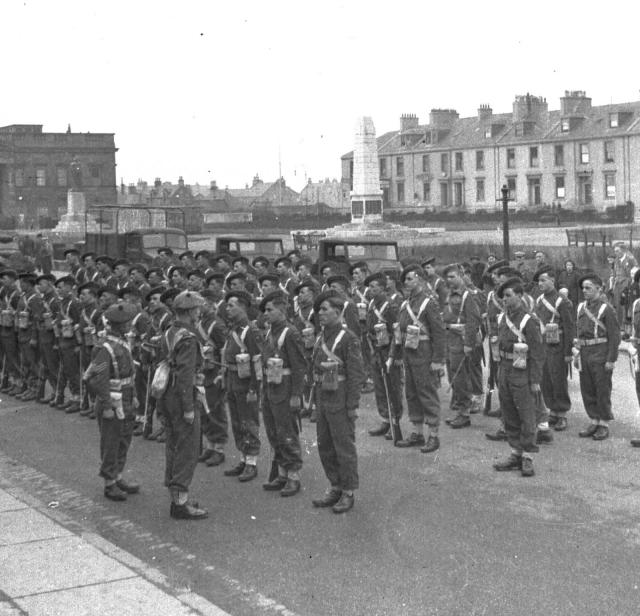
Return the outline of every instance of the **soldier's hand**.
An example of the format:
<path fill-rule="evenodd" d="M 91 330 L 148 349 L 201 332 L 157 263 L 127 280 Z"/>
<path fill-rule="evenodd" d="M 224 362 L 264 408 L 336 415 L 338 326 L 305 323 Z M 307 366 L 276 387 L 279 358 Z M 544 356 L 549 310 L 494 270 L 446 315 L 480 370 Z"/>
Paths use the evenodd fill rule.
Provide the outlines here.
<path fill-rule="evenodd" d="M 38 344 L 37 340 L 35 339 L 31 339 L 30 342 L 30 346 L 34 348 L 36 348 Z"/>
<path fill-rule="evenodd" d="M 605 370 L 610 372 L 613 371 L 615 364 L 615 362 L 605 362 L 604 369 L 605 367 Z"/>
<path fill-rule="evenodd" d="M 530 388 L 531 392 L 535 394 L 541 391 L 541 388 L 539 383 L 531 383 Z"/>
<path fill-rule="evenodd" d="M 224 381 L 223 376 L 220 374 L 214 378 L 213 384 L 221 388 L 222 390 L 224 387 Z"/>
<path fill-rule="evenodd" d="M 291 395 L 290 397 L 289 404 L 290 408 L 296 410 L 300 409 L 302 405 L 301 404 L 301 400 L 300 396 L 296 395 Z"/>
<path fill-rule="evenodd" d="M 195 411 L 191 410 L 193 411 L 190 411 L 184 412 L 183 417 L 185 422 L 190 425 L 193 424 L 195 417 Z"/>
<path fill-rule="evenodd" d="M 464 344 L 463 349 L 465 356 L 469 356 L 471 355 L 473 351 L 473 347 L 472 347 L 465 345 Z"/>
<path fill-rule="evenodd" d="M 102 418 L 107 420 L 114 419 L 115 417 L 115 411 L 111 408 L 109 408 L 104 410 L 102 414 Z"/>
<path fill-rule="evenodd" d="M 256 402 L 257 402 L 257 395 L 255 391 L 249 391 L 247 394 L 246 401 L 251 403 Z"/>
<path fill-rule="evenodd" d="M 385 363 L 387 373 L 389 373 L 394 362 L 393 358 L 392 357 L 388 357 Z"/>

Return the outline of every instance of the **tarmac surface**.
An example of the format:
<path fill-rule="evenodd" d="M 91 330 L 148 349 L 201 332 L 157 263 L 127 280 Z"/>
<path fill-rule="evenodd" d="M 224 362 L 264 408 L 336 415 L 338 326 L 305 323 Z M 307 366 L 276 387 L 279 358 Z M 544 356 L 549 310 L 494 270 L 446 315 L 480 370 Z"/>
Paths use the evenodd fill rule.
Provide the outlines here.
<path fill-rule="evenodd" d="M 363 397 L 357 428 L 361 484 L 353 511 L 343 515 L 312 508 L 310 500 L 323 492 L 327 485 L 318 459 L 314 425 L 303 419 L 303 492 L 289 500 L 261 489 L 269 468 L 269 447 L 264 438 L 257 480 L 244 485 L 221 474 L 238 460 L 232 444 L 226 446 L 227 461 L 219 468 L 198 467 L 191 495 L 210 511 L 210 519 L 200 522 L 173 521 L 168 516 L 169 499 L 162 485 L 164 446 L 137 438 L 132 445 L 126 477 L 142 482 L 142 492 L 122 504 L 104 500 L 98 472 L 98 437 L 96 421 L 4 397 L 0 407 L 0 614 L 21 613 L 13 602 L 3 572 L 29 568 L 30 578 L 38 578 L 44 570 L 62 571 L 68 566 L 45 550 L 38 569 L 27 565 L 6 547 L 2 537 L 15 544 L 22 514 L 52 516 L 66 534 L 57 540 L 72 542 L 87 536 L 104 542 L 102 554 L 124 554 L 123 561 L 138 563 L 132 578 L 151 585 L 166 599 L 194 596 L 203 607 L 157 609 L 162 614 L 203 613 L 217 608 L 235 616 L 288 615 L 505 615 L 638 615 L 640 602 L 640 450 L 631 448 L 628 439 L 640 433 L 635 392 L 626 357 L 621 355 L 614 374 L 614 415 L 610 439 L 600 443 L 576 435 L 587 422 L 581 401 L 576 373 L 569 387 L 574 406 L 569 416 L 569 427 L 535 457 L 536 477 L 523 479 L 518 473 L 495 473 L 491 463 L 508 455 L 508 445 L 486 441 L 483 433 L 497 429 L 497 420 L 474 414 L 471 427 L 456 431 L 442 425 L 440 450 L 434 454 L 394 449 L 388 441 L 366 435 L 378 422 L 372 394 Z M 94 596 L 94 612 L 76 610 L 72 591 L 64 612 L 44 600 L 45 614 L 103 614 L 114 596 L 108 592 Z M 2 500 L 13 497 L 31 506 L 13 510 L 11 525 L 2 521 Z M 79 577 L 94 565 L 79 557 L 74 566 Z M 123 601 L 142 594 L 134 587 L 124 590 Z M 449 396 L 444 385 L 440 392 L 446 418 Z"/>

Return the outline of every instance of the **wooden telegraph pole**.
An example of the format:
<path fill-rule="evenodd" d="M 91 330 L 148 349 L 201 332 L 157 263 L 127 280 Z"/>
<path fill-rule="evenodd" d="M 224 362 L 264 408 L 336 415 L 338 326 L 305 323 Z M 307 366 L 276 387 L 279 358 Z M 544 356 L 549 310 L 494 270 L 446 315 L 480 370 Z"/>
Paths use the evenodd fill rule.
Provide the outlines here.
<path fill-rule="evenodd" d="M 502 198 L 495 200 L 502 203 L 503 246 L 503 259 L 510 261 L 509 230 L 509 216 L 508 205 L 510 201 L 514 201 L 515 200 L 509 197 L 509 190 L 506 184 L 501 187 Z"/>

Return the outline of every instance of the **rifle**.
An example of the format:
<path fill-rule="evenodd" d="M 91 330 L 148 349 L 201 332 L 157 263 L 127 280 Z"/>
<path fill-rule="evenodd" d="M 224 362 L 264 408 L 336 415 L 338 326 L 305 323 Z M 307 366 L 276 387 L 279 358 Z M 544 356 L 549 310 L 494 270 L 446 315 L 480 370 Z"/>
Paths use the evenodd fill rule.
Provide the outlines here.
<path fill-rule="evenodd" d="M 488 390 L 485 395 L 485 399 L 483 411 L 483 415 L 488 415 L 491 410 L 492 400 L 492 394 L 495 389 L 496 385 L 496 362 L 489 356 L 489 371 L 487 384 Z"/>
<path fill-rule="evenodd" d="M 59 357 L 59 365 L 57 377 L 56 381 L 55 396 L 54 401 L 55 399 L 56 403 L 59 398 L 60 392 L 59 393 L 60 384 L 62 380 L 63 372 L 63 368 L 62 361 Z"/>
<path fill-rule="evenodd" d="M 143 423 L 142 421 L 143 434 L 147 426 L 148 420 L 149 403 L 150 399 L 151 363 L 147 365 L 147 374 L 145 392 L 144 408 Z"/>
<path fill-rule="evenodd" d="M 394 413 L 393 415 L 388 386 L 386 364 L 382 360 L 382 355 L 381 351 L 376 353 L 378 359 L 379 367 L 385 393 L 386 402 L 390 427 L 392 438 L 394 445 L 400 440 L 402 439 L 401 428 L 400 430 L 399 419 Z"/>
<path fill-rule="evenodd" d="M 456 371 L 453 376 L 450 380 L 450 382 L 449 386 L 447 390 L 447 393 L 451 392 L 453 385 L 454 382 L 458 376 L 463 366 L 466 362 L 467 360 L 467 356 L 465 355 L 463 359 L 460 363 Z"/>

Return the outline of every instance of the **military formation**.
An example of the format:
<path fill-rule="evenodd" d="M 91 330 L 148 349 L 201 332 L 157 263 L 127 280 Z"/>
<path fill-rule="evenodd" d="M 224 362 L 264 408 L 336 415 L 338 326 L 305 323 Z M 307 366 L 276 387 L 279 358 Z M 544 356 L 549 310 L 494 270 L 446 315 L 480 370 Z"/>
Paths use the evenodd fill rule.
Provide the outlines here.
<path fill-rule="evenodd" d="M 166 443 L 165 485 L 171 497 L 170 516 L 176 519 L 204 519 L 209 513 L 188 496 L 197 463 L 211 467 L 223 465 L 230 433 L 240 460 L 223 474 L 244 483 L 257 478 L 259 457 L 265 453 L 260 434 L 261 417 L 270 449 L 270 469 L 263 488 L 289 498 L 300 492 L 303 460 L 299 434 L 303 418 L 316 424 L 319 457 L 329 486 L 312 504 L 341 514 L 353 508 L 359 483 L 355 428 L 361 396 L 372 392 L 381 422 L 369 434 L 427 454 L 439 450 L 441 422 L 456 430 L 469 427 L 476 412 L 498 418 L 500 424 L 486 438 L 507 442 L 511 452 L 493 466 L 496 471 L 518 471 L 525 477 L 534 475 L 534 453 L 553 440 L 553 431 L 566 431 L 571 404 L 567 378 L 578 371 L 582 398 L 589 422 L 578 435 L 598 441 L 608 438 L 612 412 L 612 374 L 621 343 L 637 368 L 636 344 L 640 342 L 640 299 L 633 299 L 640 277 L 633 255 L 617 245 L 609 279 L 587 270 L 579 273 L 571 260 L 558 272 L 539 251 L 532 271 L 518 252 L 513 264 L 490 255 L 486 263 L 474 256 L 468 262 L 438 265 L 435 257 L 405 261 L 402 270 L 370 271 L 366 261 L 351 264 L 347 272 L 335 262 L 314 265 L 296 250 L 275 260 L 188 251 L 176 256 L 169 248 L 160 249 L 152 267 L 70 249 L 64 253 L 69 273 L 60 277 L 0 270 L 0 350 L 2 354 L 2 393 L 97 420 L 100 437 L 100 470 L 106 498 L 122 502 L 141 488 L 122 477 L 133 436 Z M 450 391 L 449 408 L 442 412 L 441 388 Z M 400 421 L 406 406 L 410 430 L 403 436 Z M 636 370 L 636 390 L 640 399 L 640 373 Z"/>

